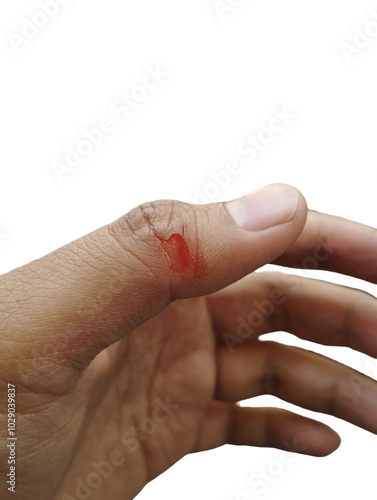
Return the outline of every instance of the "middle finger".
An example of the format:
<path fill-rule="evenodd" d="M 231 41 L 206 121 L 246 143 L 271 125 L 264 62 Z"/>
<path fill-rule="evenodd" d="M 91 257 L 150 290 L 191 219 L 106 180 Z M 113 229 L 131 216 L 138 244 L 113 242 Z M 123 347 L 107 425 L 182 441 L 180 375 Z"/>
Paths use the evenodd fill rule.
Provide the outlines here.
<path fill-rule="evenodd" d="M 377 303 L 375 297 L 361 291 L 323 281 L 273 272 L 264 272 L 251 274 L 234 285 L 207 297 L 208 302 L 219 343 L 225 343 L 231 351 L 236 345 L 255 339 L 264 334 L 277 331 L 286 331 L 303 339 L 326 345 L 346 346 L 377 358 Z"/>

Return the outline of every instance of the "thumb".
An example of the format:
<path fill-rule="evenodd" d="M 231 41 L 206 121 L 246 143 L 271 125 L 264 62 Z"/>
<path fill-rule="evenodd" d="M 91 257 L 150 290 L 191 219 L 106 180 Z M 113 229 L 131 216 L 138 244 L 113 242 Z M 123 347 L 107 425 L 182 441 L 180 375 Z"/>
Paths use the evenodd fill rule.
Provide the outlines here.
<path fill-rule="evenodd" d="M 23 299 L 28 305 L 28 314 L 23 311 L 24 318 L 17 318 L 18 322 L 27 321 L 34 326 L 30 331 L 30 342 L 23 338 L 22 345 L 52 346 L 50 350 L 82 369 L 103 349 L 116 341 L 159 312 L 175 299 L 200 296 L 214 292 L 238 280 L 260 267 L 274 260 L 287 250 L 297 239 L 305 224 L 307 209 L 305 199 L 295 188 L 277 183 L 231 202 L 202 205 L 192 205 L 175 201 L 160 201 L 143 204 L 116 221 L 46 256 L 4 276 L 9 281 L 5 288 L 22 289 Z"/>

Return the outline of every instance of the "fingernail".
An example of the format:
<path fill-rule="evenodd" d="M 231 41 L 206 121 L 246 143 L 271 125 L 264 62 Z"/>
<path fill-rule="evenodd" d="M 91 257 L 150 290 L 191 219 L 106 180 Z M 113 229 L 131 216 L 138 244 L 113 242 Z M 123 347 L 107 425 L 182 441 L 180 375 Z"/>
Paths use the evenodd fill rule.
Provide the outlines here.
<path fill-rule="evenodd" d="M 241 228 L 251 231 L 260 231 L 288 222 L 292 220 L 297 210 L 299 199 L 299 192 L 293 187 L 283 184 L 273 184 L 258 190 L 243 197 L 227 203 L 227 209 L 235 221 Z"/>

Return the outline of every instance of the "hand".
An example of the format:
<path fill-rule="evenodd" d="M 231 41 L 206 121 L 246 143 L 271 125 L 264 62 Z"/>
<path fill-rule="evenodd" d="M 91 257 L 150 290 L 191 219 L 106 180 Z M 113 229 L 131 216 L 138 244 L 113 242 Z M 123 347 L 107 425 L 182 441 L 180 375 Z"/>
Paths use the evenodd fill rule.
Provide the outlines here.
<path fill-rule="evenodd" d="M 131 499 L 151 480 L 189 453 L 214 448 L 226 443 L 274 447 L 319 456 L 327 455 L 339 447 L 339 435 L 323 424 L 283 410 L 263 408 L 240 408 L 237 402 L 266 392 L 305 408 L 332 414 L 377 434 L 377 382 L 345 366 L 311 352 L 271 342 L 261 342 L 258 337 L 267 332 L 285 330 L 318 343 L 348 346 L 375 357 L 377 353 L 377 316 L 374 298 L 365 293 L 322 282 L 272 273 L 249 274 L 270 261 L 287 266 L 304 265 L 307 259 L 315 259 L 319 267 L 377 282 L 376 231 L 363 225 L 308 211 L 304 199 L 295 189 L 277 184 L 231 203 L 196 206 L 167 201 L 141 205 L 119 220 L 40 259 L 1 277 L 0 301 L 2 356 L 0 364 L 1 408 L 6 408 L 7 383 L 16 385 L 17 428 L 17 492 L 20 499 Z M 1 451 L 2 474 L 9 473 L 8 452 Z"/>

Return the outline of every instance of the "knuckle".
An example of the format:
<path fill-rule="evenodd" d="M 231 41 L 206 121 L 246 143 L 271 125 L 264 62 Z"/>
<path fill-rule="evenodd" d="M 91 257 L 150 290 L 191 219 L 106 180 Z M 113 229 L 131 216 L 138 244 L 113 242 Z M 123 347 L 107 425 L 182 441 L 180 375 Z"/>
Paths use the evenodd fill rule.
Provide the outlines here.
<path fill-rule="evenodd" d="M 179 274 L 183 269 L 185 263 L 189 271 L 193 271 L 195 266 L 189 267 L 195 259 L 194 253 L 198 246 L 198 223 L 195 209 L 190 205 L 182 202 L 167 200 L 158 201 L 145 203 L 135 208 L 108 227 L 110 235 L 125 249 L 145 265 L 150 270 L 160 271 L 168 267 Z M 182 256 L 182 262 L 178 261 Z"/>
<path fill-rule="evenodd" d="M 167 200 L 148 202 L 140 205 L 132 210 L 118 221 L 122 228 L 130 231 L 135 238 L 147 241 L 155 236 L 165 236 L 171 227 L 175 225 L 181 214 L 180 206 L 179 202 Z"/>
<path fill-rule="evenodd" d="M 266 355 L 264 362 L 264 366 L 260 376 L 259 384 L 261 389 L 261 394 L 268 394 L 273 395 L 279 397 L 281 385 L 281 383 L 279 375 L 275 365 L 275 357 L 279 355 L 279 348 L 278 344 L 272 341 L 265 341 L 265 347 L 267 348 Z"/>
<path fill-rule="evenodd" d="M 164 238 L 168 233 L 171 226 L 177 218 L 175 215 L 177 211 L 175 202 L 165 201 L 144 203 L 133 209 L 128 213 L 107 227 L 109 235 L 129 256 L 131 256 L 148 269 L 160 268 L 162 261 L 158 251 L 159 238 Z"/>

